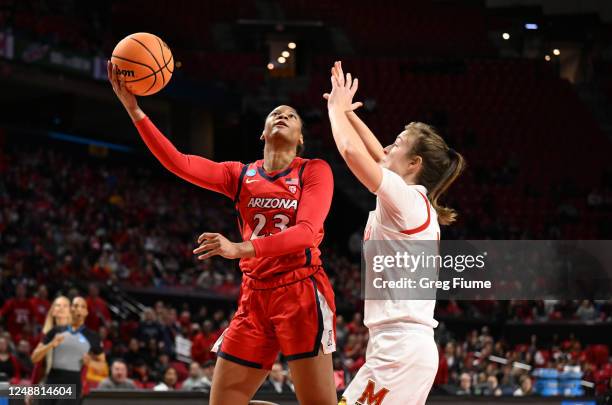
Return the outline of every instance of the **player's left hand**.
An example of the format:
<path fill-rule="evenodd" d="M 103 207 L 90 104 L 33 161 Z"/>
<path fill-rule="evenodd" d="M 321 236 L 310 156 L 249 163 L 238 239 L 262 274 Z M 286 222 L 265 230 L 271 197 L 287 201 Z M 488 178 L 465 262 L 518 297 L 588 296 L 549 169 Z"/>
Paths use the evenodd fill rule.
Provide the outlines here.
<path fill-rule="evenodd" d="M 353 111 L 362 106 L 364 104 L 360 102 L 353 103 L 353 98 L 357 91 L 358 87 L 358 78 L 353 79 L 350 73 L 344 74 L 342 67 L 341 62 L 337 61 L 332 68 L 330 80 L 332 85 L 332 89 L 331 93 L 326 93 L 322 96 L 328 101 L 328 109 L 331 110 L 336 108 L 342 111 L 347 112 Z"/>
<path fill-rule="evenodd" d="M 205 260 L 214 256 L 220 256 L 229 259 L 235 259 L 250 256 L 245 248 L 245 242 L 237 243 L 232 242 L 222 235 L 218 233 L 202 233 L 198 239 L 199 247 L 193 250 L 193 253 L 197 255 L 199 260 Z"/>

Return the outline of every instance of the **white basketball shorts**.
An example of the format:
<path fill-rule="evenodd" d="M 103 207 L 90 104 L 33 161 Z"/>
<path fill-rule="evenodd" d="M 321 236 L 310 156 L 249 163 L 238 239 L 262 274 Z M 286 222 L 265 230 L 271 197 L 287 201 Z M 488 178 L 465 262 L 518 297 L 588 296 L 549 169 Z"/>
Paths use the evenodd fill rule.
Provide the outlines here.
<path fill-rule="evenodd" d="M 343 399 L 339 404 L 356 405 L 424 405 L 436 375 L 439 361 L 438 351 L 433 336 L 433 329 L 424 325 L 403 323 L 399 325 L 395 324 L 371 329 L 366 354 L 366 362 L 360 369 L 343 394 Z"/>

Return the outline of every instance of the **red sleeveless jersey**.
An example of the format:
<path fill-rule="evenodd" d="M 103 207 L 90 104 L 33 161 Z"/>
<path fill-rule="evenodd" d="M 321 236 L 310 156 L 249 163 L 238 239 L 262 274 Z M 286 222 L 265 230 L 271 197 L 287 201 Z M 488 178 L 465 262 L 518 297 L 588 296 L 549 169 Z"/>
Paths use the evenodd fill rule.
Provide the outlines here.
<path fill-rule="evenodd" d="M 299 209 L 303 183 L 303 173 L 309 160 L 300 158 L 295 158 L 289 167 L 281 172 L 271 175 L 265 172 L 262 159 L 246 165 L 242 168 L 238 182 L 235 203 L 239 216 L 238 221 L 242 237 L 246 241 L 273 235 L 295 225 L 297 213 Z M 312 246 L 298 251 L 280 256 L 243 258 L 240 262 L 241 270 L 247 275 L 257 279 L 261 279 L 302 268 L 315 268 L 321 264 L 319 245 L 323 238 L 324 234 L 322 226 L 316 233 Z M 305 278 L 310 274 L 304 273 Z"/>
<path fill-rule="evenodd" d="M 239 225 L 244 241 L 251 240 L 257 257 L 241 259 L 240 268 L 246 276 L 243 280 L 255 288 L 271 288 L 301 280 L 314 274 L 321 264 L 319 246 L 323 238 L 323 225 L 330 208 L 333 192 L 333 177 L 330 166 L 321 159 L 306 160 L 296 157 L 286 170 L 266 174 L 263 168 L 263 159 L 248 165 L 237 162 L 215 162 L 199 156 L 183 154 L 146 118 L 134 122 L 143 140 L 159 161 L 170 171 L 191 183 L 234 199 L 239 216 Z"/>

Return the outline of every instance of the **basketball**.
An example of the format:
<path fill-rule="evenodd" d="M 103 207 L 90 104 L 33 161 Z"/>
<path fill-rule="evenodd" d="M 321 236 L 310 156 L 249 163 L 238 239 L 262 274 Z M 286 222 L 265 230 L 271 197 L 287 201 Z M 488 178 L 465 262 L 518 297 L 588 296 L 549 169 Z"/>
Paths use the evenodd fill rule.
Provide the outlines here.
<path fill-rule="evenodd" d="M 111 61 L 116 67 L 120 79 L 124 80 L 128 89 L 134 94 L 140 96 L 146 96 L 154 94 L 163 89 L 171 79 L 174 68 L 174 60 L 170 49 L 165 42 L 155 35 L 148 33 L 134 33 L 124 38 L 117 44 L 112 53 Z"/>

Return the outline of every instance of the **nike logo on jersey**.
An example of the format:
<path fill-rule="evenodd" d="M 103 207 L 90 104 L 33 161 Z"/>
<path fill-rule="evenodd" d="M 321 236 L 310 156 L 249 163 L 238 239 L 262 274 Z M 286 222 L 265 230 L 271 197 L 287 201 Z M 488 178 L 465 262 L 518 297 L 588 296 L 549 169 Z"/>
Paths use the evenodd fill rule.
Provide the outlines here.
<path fill-rule="evenodd" d="M 259 179 L 246 179 L 246 183 L 249 184 L 253 182 L 259 181 Z"/>
<path fill-rule="evenodd" d="M 248 203 L 248 208 L 265 208 L 274 209 L 278 208 L 289 209 L 297 210 L 298 200 L 296 199 L 274 198 L 257 198 L 251 197 Z"/>

